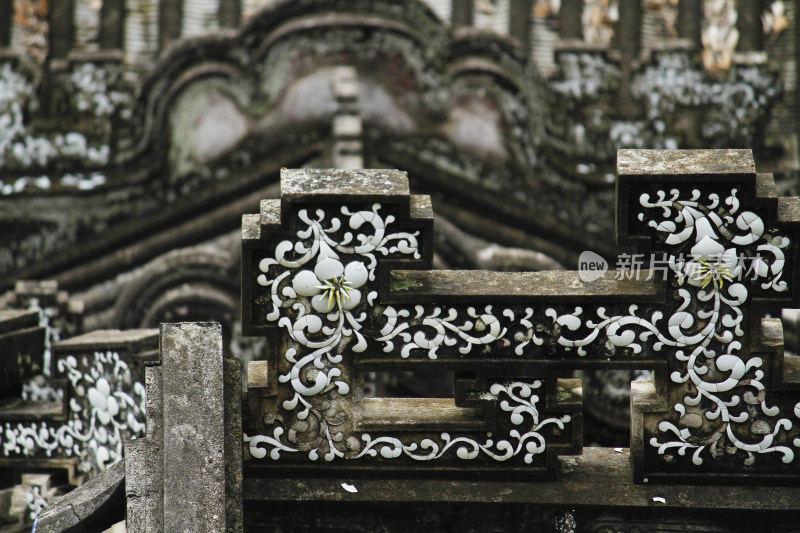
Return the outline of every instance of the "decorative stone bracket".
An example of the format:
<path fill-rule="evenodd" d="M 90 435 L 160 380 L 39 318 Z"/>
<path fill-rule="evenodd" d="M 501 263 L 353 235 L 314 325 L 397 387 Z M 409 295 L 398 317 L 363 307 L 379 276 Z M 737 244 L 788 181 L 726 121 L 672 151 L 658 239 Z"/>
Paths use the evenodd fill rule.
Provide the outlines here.
<path fill-rule="evenodd" d="M 245 474 L 254 476 L 305 472 L 460 477 L 555 478 L 558 455 L 582 453 L 581 390 L 577 382 L 558 378 L 580 368 L 652 368 L 653 381 L 633 383 L 631 456 L 636 481 L 714 481 L 745 476 L 760 482 L 797 482 L 800 462 L 800 395 L 794 358 L 783 355 L 780 321 L 762 318 L 766 311 L 796 304 L 796 234 L 800 200 L 777 197 L 772 176 L 756 174 L 750 150 L 658 151 L 624 150 L 618 155 L 617 224 L 619 244 L 637 248 L 648 271 L 610 272 L 584 282 L 578 272 L 503 273 L 472 271 L 431 271 L 433 216 L 429 197 L 410 195 L 405 173 L 391 170 L 282 170 L 280 200 L 262 200 L 260 214 L 243 216 L 243 328 L 247 335 L 271 335 L 273 351 L 249 367 L 249 414 L 245 420 Z M 453 370 L 455 382 L 453 399 L 363 398 L 363 375 L 370 370 Z"/>

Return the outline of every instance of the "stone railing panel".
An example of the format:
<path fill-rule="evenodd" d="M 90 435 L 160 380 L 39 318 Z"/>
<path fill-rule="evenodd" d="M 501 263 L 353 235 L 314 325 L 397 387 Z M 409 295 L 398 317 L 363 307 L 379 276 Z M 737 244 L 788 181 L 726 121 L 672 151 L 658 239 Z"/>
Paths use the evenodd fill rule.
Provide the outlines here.
<path fill-rule="evenodd" d="M 557 455 L 582 452 L 581 387 L 558 378 L 575 369 L 604 368 L 652 369 L 654 380 L 633 385 L 632 457 L 636 481 L 729 479 L 743 476 L 767 482 L 796 479 L 800 404 L 792 382 L 772 372 L 787 367 L 775 331 L 765 336 L 759 325 L 765 310 L 796 303 L 794 200 L 777 198 L 769 176 L 757 175 L 749 150 L 715 151 L 620 151 L 618 159 L 617 224 L 619 244 L 636 247 L 627 271 L 599 273 L 587 280 L 584 272 L 503 273 L 430 271 L 432 212 L 428 198 L 409 195 L 406 174 L 396 171 L 283 170 L 281 201 L 263 201 L 260 214 L 243 217 L 243 329 L 250 334 L 264 334 L 277 326 L 276 350 L 254 366 L 245 434 L 247 470 L 258 475 L 289 471 L 372 471 L 401 474 L 554 478 Z M 364 372 L 422 370 L 455 371 L 454 399 L 363 398 Z"/>

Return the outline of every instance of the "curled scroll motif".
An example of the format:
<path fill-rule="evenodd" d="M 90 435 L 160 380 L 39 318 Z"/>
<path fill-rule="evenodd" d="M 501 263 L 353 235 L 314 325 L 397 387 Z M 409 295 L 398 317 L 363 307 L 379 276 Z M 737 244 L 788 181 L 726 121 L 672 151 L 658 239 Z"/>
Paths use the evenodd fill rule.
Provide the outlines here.
<path fill-rule="evenodd" d="M 131 438 L 142 436 L 145 430 L 145 387 L 139 382 L 133 382 L 129 366 L 116 352 L 108 351 L 82 357 L 68 356 L 58 361 L 58 370 L 65 374 L 71 385 L 73 396 L 70 400 L 68 422 L 61 424 L 44 422 L 5 423 L 0 438 L 0 448 L 4 457 L 78 457 L 78 471 L 88 474 L 97 474 L 122 458 L 124 442 Z"/>
<path fill-rule="evenodd" d="M 318 448 L 310 450 L 308 455 L 311 460 L 323 459 L 331 462 L 336 456 L 357 459 L 364 457 L 380 457 L 386 459 L 406 457 L 416 461 L 429 461 L 439 459 L 452 451 L 460 460 L 473 460 L 482 455 L 496 461 L 505 461 L 521 454 L 526 464 L 532 464 L 534 456 L 545 452 L 546 442 L 540 431 L 551 424 L 563 432 L 566 423 L 571 421 L 570 415 L 540 419 L 538 408 L 539 396 L 533 393 L 542 388 L 541 380 L 530 382 L 493 383 L 480 399 L 498 401 L 501 412 L 509 413 L 510 424 L 521 429 L 510 429 L 507 439 L 504 434 L 495 440 L 489 432 L 483 440 L 469 435 L 453 437 L 447 432 L 441 433 L 438 438 L 424 438 L 419 441 L 404 441 L 396 437 L 388 436 L 373 437 L 366 433 L 361 435 L 361 442 L 351 446 L 351 450 L 344 453 L 335 446 L 326 427 L 328 452 L 321 455 Z M 295 453 L 302 450 L 286 445 L 283 441 L 284 428 L 276 427 L 272 436 L 244 436 L 251 455 L 256 458 L 265 458 L 268 452 L 271 459 L 278 460 L 282 452 Z"/>
<path fill-rule="evenodd" d="M 490 344 L 504 337 L 507 331 L 500 316 L 493 313 L 493 306 L 487 305 L 482 311 L 470 306 L 466 310 L 466 317 L 460 317 L 456 308 L 435 307 L 428 315 L 424 306 L 416 305 L 412 314 L 411 310 L 389 306 L 381 313 L 385 323 L 380 331 L 381 336 L 374 340 L 383 344 L 383 351 L 388 353 L 393 351 L 397 337 L 404 343 L 400 351 L 401 358 L 408 358 L 413 351 L 420 350 L 425 351 L 429 359 L 437 359 L 440 346 L 458 346 L 458 353 L 469 354 L 474 346 Z M 503 309 L 502 316 L 514 321 L 514 312 L 510 309 Z"/>
<path fill-rule="evenodd" d="M 794 423 L 768 400 L 764 380 L 764 360 L 742 348 L 746 325 L 744 307 L 752 296 L 783 295 L 789 288 L 784 276 L 788 238 L 765 226 L 760 214 L 741 209 L 737 188 L 722 194 L 712 193 L 703 197 L 698 189 L 659 190 L 641 195 L 638 222 L 661 237 L 663 272 L 671 294 L 668 306 L 656 309 L 634 305 L 589 307 L 489 305 L 377 305 L 374 286 L 377 257 L 420 257 L 416 234 L 393 230 L 394 215 L 384 215 L 379 203 L 363 210 L 316 211 L 313 218 L 306 209 L 299 211 L 297 239 L 278 242 L 273 256 L 261 260 L 258 282 L 268 293 L 256 302 L 268 307 L 267 319 L 285 329 L 290 340 L 278 380 L 293 387 L 281 406 L 289 415 L 282 416 L 270 435 L 247 437 L 253 457 L 278 459 L 283 452 L 307 452 L 310 459 L 379 455 L 438 458 L 445 450 L 465 448 L 445 433 L 439 442 L 404 443 L 391 436 L 356 436 L 344 410 L 336 406 L 351 390 L 341 365 L 343 353 L 384 352 L 386 357 L 442 359 L 509 353 L 525 359 L 575 350 L 577 357 L 628 357 L 665 353 L 672 367 L 671 382 L 688 392 L 673 408 L 677 414 L 657 425 L 660 433 L 649 441 L 666 460 L 674 461 L 691 449 L 694 465 L 730 457 L 751 465 L 759 454 L 776 454 L 785 462 L 792 462 L 798 443 L 785 436 Z M 474 452 L 496 459 L 504 454 L 476 441 Z"/>
<path fill-rule="evenodd" d="M 666 269 L 678 302 L 677 309 L 666 317 L 661 312 L 637 314 L 637 306 L 631 306 L 627 315 L 609 316 L 603 306 L 595 310 L 596 319 L 583 316 L 581 307 L 571 314 L 559 316 L 552 308 L 546 312 L 560 329 L 559 344 L 576 348 L 585 355 L 584 347 L 604 338 L 615 345 L 631 347 L 636 353 L 645 348 L 657 352 L 668 349 L 676 364 L 670 378 L 673 383 L 686 386 L 686 396 L 673 406 L 678 415 L 678 424 L 663 419 L 658 425 L 661 436 L 651 438 L 650 443 L 669 463 L 691 451 L 693 464 L 700 465 L 707 459 L 720 460 L 726 456 L 737 456 L 747 465 L 754 465 L 757 454 L 778 454 L 784 463 L 793 462 L 795 452 L 781 435 L 792 428 L 792 421 L 782 416 L 779 408 L 769 403 L 763 381 L 765 360 L 744 351 L 741 340 L 746 326 L 742 307 L 753 293 L 783 293 L 789 289 L 783 278 L 785 262 L 784 252 L 790 240 L 765 227 L 763 219 L 752 211 L 741 211 L 736 188 L 724 198 L 712 193 L 702 200 L 700 190 L 693 189 L 685 199 L 678 189 L 641 195 L 638 219 L 657 231 L 671 251 L 665 258 Z M 577 338 L 568 336 L 570 332 L 589 333 Z M 796 439 L 790 444 L 798 447 L 800 440 Z"/>
<path fill-rule="evenodd" d="M 782 278 L 785 264 L 784 251 L 790 243 L 788 238 L 766 228 L 761 217 L 750 211 L 741 211 L 736 188 L 724 199 L 713 193 L 702 202 L 700 190 L 693 190 L 689 199 L 681 199 L 678 191 L 659 191 L 654 201 L 646 194 L 639 199 L 644 208 L 661 209 L 662 221 L 650 220 L 648 224 L 664 235 L 666 244 L 677 246 L 691 246 L 691 260 L 670 260 L 670 268 L 675 277 L 682 304 L 668 321 L 669 335 L 675 343 L 674 358 L 681 364 L 669 377 L 676 384 L 691 384 L 684 398 L 673 406 L 680 417 L 677 425 L 666 420 L 659 423 L 660 437 L 653 437 L 650 442 L 668 461 L 692 451 L 692 463 L 700 466 L 706 459 L 737 455 L 747 465 L 755 464 L 757 454 L 778 454 L 783 464 L 792 462 L 800 441 L 788 442 L 784 435 L 793 425 L 767 397 L 763 381 L 765 360 L 747 353 L 739 339 L 744 335 L 742 307 L 753 293 L 785 293 L 789 284 Z"/>
<path fill-rule="evenodd" d="M 538 380 L 531 383 L 515 382 L 508 384 L 494 383 L 489 388 L 489 392 L 482 395 L 482 399 L 493 400 L 500 400 L 500 410 L 510 413 L 510 422 L 516 426 L 522 426 L 523 432 L 513 429 L 509 432 L 509 439 L 501 438 L 493 440 L 490 433 L 482 443 L 470 437 L 461 437 L 453 438 L 447 433 L 442 433 L 439 441 L 427 438 L 419 442 L 403 443 L 400 439 L 393 437 L 379 437 L 374 439 L 368 434 L 363 434 L 364 447 L 356 458 L 368 455 L 374 457 L 378 455 L 384 458 L 391 459 L 405 455 L 415 460 L 425 461 L 438 459 L 454 448 L 458 458 L 464 460 L 472 460 L 483 454 L 496 461 L 505 461 L 522 453 L 525 464 L 531 464 L 534 456 L 543 453 L 546 448 L 545 438 L 539 432 L 543 427 L 551 424 L 556 426 L 562 431 L 571 419 L 569 414 L 540 421 L 537 405 L 540 397 L 532 393 L 543 385 Z"/>
<path fill-rule="evenodd" d="M 312 213 L 305 209 L 299 211 L 296 240 L 283 240 L 275 246 L 274 256 L 262 259 L 259 264 L 260 275 L 255 280 L 270 293 L 267 298 L 257 302 L 268 306 L 267 321 L 276 323 L 288 333 L 290 346 L 283 355 L 289 369 L 278 376 L 279 382 L 292 386 L 292 396 L 282 403 L 282 408 L 292 414 L 286 428 L 277 427 L 271 436 L 248 437 L 255 458 L 267 455 L 258 445 L 263 443 L 273 446 L 270 457 L 277 460 L 280 451 L 307 451 L 313 461 L 323 456 L 327 460 L 343 456 L 343 432 L 337 429 L 345 422 L 345 414 L 336 407 L 339 397 L 350 393 L 350 385 L 342 376 L 342 353 L 346 350 L 361 354 L 368 346 L 362 331 L 367 315 L 363 308 L 374 303 L 378 293 L 370 288 L 374 284 L 378 257 L 410 258 L 420 259 L 418 232 L 393 231 L 396 216 L 384 213 L 380 204 L 376 203 L 367 209 L 353 210 L 345 205 L 331 213 L 320 208 Z"/>

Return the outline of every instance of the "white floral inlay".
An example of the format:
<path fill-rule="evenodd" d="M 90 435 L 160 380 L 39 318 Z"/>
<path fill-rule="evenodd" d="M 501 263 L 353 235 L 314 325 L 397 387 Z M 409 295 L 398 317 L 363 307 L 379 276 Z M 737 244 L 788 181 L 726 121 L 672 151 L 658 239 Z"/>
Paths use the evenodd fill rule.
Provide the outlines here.
<path fill-rule="evenodd" d="M 302 270 L 293 277 L 292 285 L 298 296 L 312 297 L 311 303 L 314 310 L 320 313 L 327 313 L 332 311 L 334 307 L 348 311 L 357 306 L 361 299 L 361 294 L 358 289 L 366 283 L 369 273 L 363 263 L 359 261 L 348 263 L 346 267 L 336 258 L 321 255 L 313 271 L 307 270 Z"/>
<path fill-rule="evenodd" d="M 145 428 L 145 388 L 142 383 L 133 381 L 128 364 L 115 352 L 107 351 L 81 357 L 68 356 L 58 361 L 58 371 L 65 373 L 70 383 L 73 396 L 69 404 L 70 413 L 67 422 L 58 425 L 46 422 L 5 423 L 0 434 L 0 446 L 4 457 L 75 457 L 79 459 L 78 470 L 83 473 L 99 473 L 122 458 L 122 449 L 125 441 L 143 435 Z"/>
<path fill-rule="evenodd" d="M 742 348 L 747 320 L 744 306 L 755 291 L 761 297 L 783 295 L 789 288 L 783 276 L 789 238 L 765 226 L 760 214 L 740 209 L 739 193 L 734 187 L 723 197 L 713 192 L 703 199 L 699 189 L 659 191 L 641 196 L 638 220 L 661 236 L 666 250 L 667 287 L 673 306 L 597 306 L 593 308 L 554 306 L 378 305 L 370 283 L 375 280 L 376 254 L 419 257 L 416 236 L 407 233 L 387 234 L 393 217 L 381 218 L 379 204 L 370 211 L 340 210 L 352 230 L 368 224 L 370 231 L 351 233 L 336 215 L 323 227 L 327 214 L 320 210 L 313 220 L 304 209 L 298 215 L 305 226 L 297 232 L 298 241 L 280 241 L 273 257 L 261 261 L 258 283 L 269 289 L 267 319 L 284 327 L 293 341 L 284 356 L 292 370 L 279 376 L 279 382 L 291 384 L 295 394 L 281 404 L 290 417 L 279 416 L 271 435 L 245 436 L 254 458 L 280 459 L 282 453 L 306 451 L 310 459 L 359 458 L 374 456 L 434 460 L 452 448 L 460 458 L 488 457 L 504 461 L 510 449 L 521 454 L 524 433 L 516 433 L 516 443 L 498 453 L 494 443 L 511 443 L 509 439 L 478 441 L 474 435 L 461 437 L 442 432 L 438 441 L 411 442 L 392 436 L 352 435 L 354 427 L 337 409 L 329 391 L 350 394 L 349 376 L 343 375 L 343 352 L 394 355 L 404 358 L 422 356 L 432 359 L 476 357 L 489 353 L 536 359 L 549 352 L 567 353 L 575 349 L 578 358 L 631 358 L 666 353 L 675 369 L 669 378 L 676 388 L 691 392 L 673 406 L 675 414 L 658 423 L 660 434 L 649 441 L 659 454 L 673 461 L 693 449 L 692 463 L 729 458 L 752 465 L 759 454 L 777 453 L 785 463 L 793 461 L 800 439 L 786 438 L 793 424 L 770 399 L 764 381 L 764 359 Z M 538 421 L 538 410 L 531 431 L 544 424 L 569 422 L 569 416 Z M 370 334 L 363 333 L 369 316 Z M 537 409 L 532 396 L 528 407 Z M 386 249 L 386 241 L 398 242 Z"/>

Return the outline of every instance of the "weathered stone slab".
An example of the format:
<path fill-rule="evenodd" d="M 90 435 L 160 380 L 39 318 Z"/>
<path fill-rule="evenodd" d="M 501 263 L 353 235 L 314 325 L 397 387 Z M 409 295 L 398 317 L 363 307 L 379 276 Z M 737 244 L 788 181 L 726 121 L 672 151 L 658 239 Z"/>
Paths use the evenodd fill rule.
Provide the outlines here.
<path fill-rule="evenodd" d="M 242 531 L 241 494 L 241 375 L 238 360 L 223 358 L 221 329 L 219 324 L 194 323 L 162 324 L 161 335 L 161 363 L 148 366 L 146 375 L 147 397 L 147 437 L 126 444 L 126 491 L 128 496 L 127 525 L 129 532 L 205 532 Z"/>
<path fill-rule="evenodd" d="M 123 462 L 118 462 L 96 477 L 50 504 L 39 516 L 36 525 L 36 531 L 40 533 L 59 533 L 66 531 L 77 533 L 103 531 L 121 520 L 124 515 L 125 503 L 125 468 Z"/>
<path fill-rule="evenodd" d="M 789 512 L 797 512 L 800 500 L 800 487 L 754 487 L 741 484 L 714 486 L 691 484 L 660 485 L 634 483 L 629 449 L 586 447 L 580 456 L 560 458 L 559 481 L 545 484 L 506 480 L 455 480 L 417 479 L 411 484 L 405 479 L 383 479 L 355 478 L 346 474 L 329 477 L 306 477 L 275 479 L 247 478 L 244 484 L 244 498 L 246 502 L 271 500 L 281 502 L 312 501 L 318 504 L 325 501 L 370 503 L 379 502 L 467 503 L 526 504 L 548 506 L 563 506 L 567 508 L 599 507 L 618 512 L 633 509 L 649 510 L 666 508 L 689 511 Z M 358 492 L 345 491 L 341 483 L 351 483 Z M 659 497 L 665 498 L 663 504 L 652 500 Z"/>
<path fill-rule="evenodd" d="M 224 396 L 221 331 L 219 325 L 184 324 L 162 324 L 162 379 L 164 439 L 163 444 L 164 512 L 164 530 L 177 532 L 222 531 L 225 527 Z"/>
<path fill-rule="evenodd" d="M 389 197 L 403 198 L 409 195 L 408 179 L 405 172 L 394 170 L 352 170 L 330 169 L 281 169 L 281 198 L 286 201 L 300 201 L 307 199 L 323 200 L 330 198 L 338 200 L 342 196 L 372 197 L 385 199 Z"/>
<path fill-rule="evenodd" d="M 624 149 L 618 150 L 617 163 L 618 176 L 635 176 L 639 177 L 652 176 L 684 176 L 694 180 L 713 179 L 717 180 L 727 177 L 752 176 L 755 172 L 755 164 L 751 150 L 745 149 L 711 150 L 643 150 Z"/>

